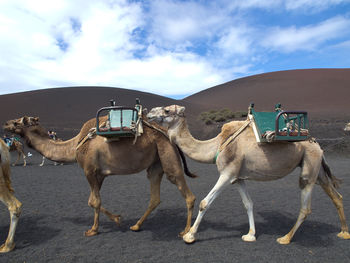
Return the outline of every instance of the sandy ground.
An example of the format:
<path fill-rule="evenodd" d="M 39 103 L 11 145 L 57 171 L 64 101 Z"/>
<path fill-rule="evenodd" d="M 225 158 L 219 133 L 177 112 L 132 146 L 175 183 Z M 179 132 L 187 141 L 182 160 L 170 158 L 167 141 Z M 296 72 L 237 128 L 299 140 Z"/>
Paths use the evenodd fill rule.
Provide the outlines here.
<path fill-rule="evenodd" d="M 161 192 L 162 204 L 149 216 L 140 232 L 133 232 L 128 229 L 134 224 L 147 208 L 149 197 L 149 184 L 144 172 L 135 175 L 123 176 L 113 176 L 106 179 L 102 188 L 102 201 L 104 206 L 124 217 L 120 228 L 101 214 L 99 235 L 92 237 L 86 237 L 82 234 L 93 224 L 93 210 L 87 206 L 89 187 L 82 170 L 77 164 L 57 166 L 48 161 L 44 167 L 39 167 L 42 158 L 35 153 L 29 160 L 29 165 L 25 167 L 17 166 L 12 168 L 12 178 L 16 196 L 23 204 L 23 209 L 16 235 L 16 250 L 0 256 L 0 262 L 350 262 L 350 240 L 340 240 L 336 235 L 341 228 L 334 206 L 318 185 L 314 188 L 312 205 L 313 211 L 296 234 L 291 244 L 284 246 L 278 244 L 275 239 L 287 233 L 295 222 L 300 206 L 300 192 L 298 186 L 298 169 L 286 178 L 277 181 L 261 183 L 248 182 L 248 189 L 253 200 L 258 240 L 254 243 L 243 242 L 240 237 L 248 231 L 248 219 L 235 185 L 225 190 L 212 205 L 201 224 L 198 235 L 198 242 L 188 246 L 177 235 L 185 227 L 186 211 L 185 202 L 176 188 L 165 177 L 162 183 Z M 218 174 L 214 165 L 205 165 L 189 161 L 190 169 L 201 177 L 186 180 L 197 198 L 193 220 L 197 214 L 199 202 L 208 192 L 217 180 Z M 328 156 L 328 161 L 333 171 L 343 182 L 340 192 L 343 194 L 346 217 L 350 219 L 350 159 L 345 156 Z M 9 214 L 3 205 L 0 214 L 0 238 L 2 243 L 7 235 L 9 223 Z"/>

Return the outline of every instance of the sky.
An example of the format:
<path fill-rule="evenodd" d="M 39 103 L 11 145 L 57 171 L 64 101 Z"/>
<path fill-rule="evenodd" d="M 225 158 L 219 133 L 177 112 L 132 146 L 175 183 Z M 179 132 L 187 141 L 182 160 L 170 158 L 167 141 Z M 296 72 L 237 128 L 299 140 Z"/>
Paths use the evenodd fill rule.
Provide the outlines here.
<path fill-rule="evenodd" d="M 178 0 L 155 0 L 149 1 L 123 0 L 0 0 L 0 95 L 32 90 L 71 86 L 106 86 L 133 89 L 179 99 L 211 87 L 242 77 L 268 72 L 295 69 L 318 68 L 348 68 L 350 64 L 350 0 L 194 0 L 190 1 Z"/>

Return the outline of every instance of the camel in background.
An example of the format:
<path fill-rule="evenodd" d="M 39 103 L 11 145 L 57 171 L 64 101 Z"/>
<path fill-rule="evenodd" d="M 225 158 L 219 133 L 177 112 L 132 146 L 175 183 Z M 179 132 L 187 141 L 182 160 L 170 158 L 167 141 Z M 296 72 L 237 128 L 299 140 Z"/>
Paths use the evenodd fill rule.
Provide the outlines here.
<path fill-rule="evenodd" d="M 25 139 L 28 146 L 34 149 L 47 158 L 53 161 L 60 162 L 77 162 L 83 169 L 91 190 L 88 205 L 94 209 L 94 224 L 89 230 L 85 232 L 85 236 L 92 236 L 98 234 L 100 211 L 105 214 L 119 225 L 120 215 L 114 215 L 107 210 L 101 205 L 100 190 L 103 182 L 106 177 L 112 175 L 124 175 L 137 173 L 147 169 L 147 176 L 150 182 L 151 194 L 148 208 L 144 214 L 130 229 L 137 232 L 146 218 L 160 203 L 160 186 L 163 174 L 164 172 L 170 181 L 177 186 L 182 195 L 185 199 L 187 207 L 187 221 L 185 229 L 181 234 L 187 233 L 191 225 L 191 221 L 195 197 L 190 190 L 186 183 L 178 149 L 169 140 L 159 129 L 145 125 L 143 134 L 139 136 L 134 145 L 134 138 L 121 138 L 118 140 L 109 140 L 101 136 L 92 135 L 91 130 L 96 129 L 96 119 L 91 119 L 84 124 L 78 135 L 71 139 L 66 141 L 56 141 L 52 140 L 48 137 L 47 132 L 39 123 L 39 118 L 29 117 L 23 117 L 18 119 L 7 121 L 4 126 L 5 130 L 19 135 Z M 100 117 L 100 123 L 106 122 L 108 116 Z"/>
<path fill-rule="evenodd" d="M 53 131 L 49 130 L 48 133 L 48 135 L 50 139 L 62 141 L 62 140 L 57 137 L 57 133 Z M 38 165 L 42 167 L 44 164 L 46 159 L 45 156 L 42 156 L 42 162 Z M 55 167 L 56 166 L 59 165 L 59 164 L 58 162 L 54 162 Z M 60 164 L 61 165 L 63 165 L 63 163 Z"/>
<path fill-rule="evenodd" d="M 344 131 L 349 134 L 350 134 L 350 123 L 347 123 L 345 126 Z"/>
<path fill-rule="evenodd" d="M 10 225 L 8 235 L 5 243 L 0 246 L 0 253 L 5 253 L 13 250 L 15 246 L 14 237 L 17 225 L 21 211 L 21 206 L 22 206 L 21 202 L 17 200 L 13 193 L 14 191 L 11 185 L 10 172 L 10 156 L 7 145 L 5 144 L 3 140 L 0 140 L 0 199 L 7 207 L 10 213 Z"/>
<path fill-rule="evenodd" d="M 10 145 L 6 144 L 9 149 L 10 152 L 12 152 L 16 151 L 18 155 L 16 160 L 14 164 L 11 165 L 14 166 L 18 163 L 18 162 L 21 156 L 22 156 L 23 160 L 23 166 L 26 166 L 26 156 L 24 153 L 24 148 L 22 143 L 15 138 L 5 138 L 2 140 L 10 140 L 11 144 Z"/>
<path fill-rule="evenodd" d="M 255 226 L 253 212 L 253 203 L 247 191 L 245 184 L 246 180 L 266 181 L 279 179 L 289 174 L 297 167 L 301 167 L 301 174 L 299 180 L 299 185 L 301 189 L 301 208 L 296 223 L 289 233 L 276 240 L 281 244 L 289 244 L 298 228 L 311 212 L 311 195 L 314 184 L 317 182 L 331 199 L 337 209 L 341 225 L 341 231 L 337 236 L 344 239 L 350 239 L 343 207 L 342 196 L 336 191 L 337 180 L 331 173 L 319 144 L 313 140 L 297 142 L 289 142 L 257 143 L 253 130 L 250 126 L 250 121 L 233 121 L 224 125 L 221 132 L 215 138 L 205 141 L 199 141 L 192 137 L 187 125 L 185 115 L 185 107 L 174 105 L 170 106 L 153 108 L 146 117 L 168 128 L 168 133 L 170 140 L 177 144 L 183 152 L 196 161 L 206 163 L 216 163 L 220 176 L 218 181 L 206 197 L 201 201 L 197 218 L 190 230 L 183 238 L 186 243 L 194 242 L 199 225 L 205 213 L 215 199 L 223 190 L 227 186 L 235 183 L 237 186 L 248 215 L 250 228 L 248 234 L 242 236 L 243 241 L 255 241 Z"/>

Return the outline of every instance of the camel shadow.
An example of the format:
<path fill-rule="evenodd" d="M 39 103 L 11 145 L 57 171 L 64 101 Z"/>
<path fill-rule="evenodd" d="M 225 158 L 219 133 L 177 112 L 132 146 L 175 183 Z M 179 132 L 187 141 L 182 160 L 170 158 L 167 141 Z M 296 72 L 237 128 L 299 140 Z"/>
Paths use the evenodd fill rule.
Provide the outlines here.
<path fill-rule="evenodd" d="M 334 241 L 329 237 L 330 233 L 335 235 L 341 229 L 333 225 L 313 220 L 306 219 L 300 227 L 292 239 L 292 243 L 296 243 L 299 245 L 307 247 L 322 247 L 331 245 Z M 268 211 L 264 212 L 259 212 L 258 215 L 263 218 L 263 222 L 255 221 L 257 243 L 259 241 L 259 237 L 265 235 L 271 236 L 271 238 L 276 239 L 288 233 L 296 222 L 297 216 L 296 214 L 287 214 L 276 211 Z M 195 242 L 200 242 L 212 240 L 217 240 L 233 238 L 239 238 L 248 232 L 249 228 L 248 217 L 246 221 L 248 222 L 228 227 L 228 225 L 224 223 L 203 220 L 200 226 L 200 232 L 211 228 L 216 231 L 225 232 L 225 235 L 211 238 L 201 238 Z M 231 233 L 233 234 L 226 234 Z"/>
<path fill-rule="evenodd" d="M 152 233 L 152 240 L 168 242 L 175 240 L 180 239 L 179 234 L 184 228 L 186 224 L 186 211 L 181 208 L 169 209 L 159 209 L 153 212 L 144 223 L 140 231 L 147 231 Z M 333 225 L 313 220 L 306 219 L 294 236 L 292 242 L 305 247 L 321 247 L 332 244 L 333 242 L 329 235 L 339 233 L 338 227 Z M 296 221 L 298 215 L 282 213 L 277 211 L 258 212 L 258 214 L 263 220 L 259 219 L 256 221 L 257 243 L 262 235 L 267 235 L 272 237 L 270 238 L 276 239 L 288 233 Z M 219 234 L 214 237 L 206 237 L 203 233 L 197 242 L 203 242 L 212 240 L 235 239 L 241 239 L 241 236 L 247 233 L 249 229 L 248 218 L 246 222 L 232 225 L 219 220 L 215 221 L 203 219 L 198 232 L 204 232 L 210 229 L 224 234 Z M 114 222 L 110 221 L 106 218 L 100 220 L 100 228 L 99 230 L 101 234 L 106 233 L 127 232 L 132 231 L 128 228 L 136 223 L 139 218 L 125 218 L 122 216 L 121 226 L 117 226 Z M 93 222 L 91 217 L 87 216 L 85 217 L 64 217 L 63 219 L 77 225 L 86 226 L 86 229 L 90 228 Z M 195 221 L 193 217 L 192 223 Z"/>
<path fill-rule="evenodd" d="M 16 249 L 22 249 L 27 247 L 36 246 L 47 243 L 50 240 L 57 236 L 61 231 L 60 229 L 49 227 L 46 223 L 42 223 L 42 221 L 46 221 L 46 216 L 21 216 L 17 227 L 15 235 Z M 2 237 L 0 241 L 1 245 L 4 242 L 7 236 L 9 228 L 9 222 L 4 223 L 6 224 L 0 226 L 0 236 Z"/>
<path fill-rule="evenodd" d="M 324 247 L 325 245 L 329 245 L 333 243 L 333 239 L 328 236 L 332 234 L 335 236 L 340 230 L 340 226 L 329 224 L 308 218 L 307 218 L 299 228 L 295 234 L 293 238 L 292 242 L 297 243 L 302 246 L 309 247 Z M 273 236 L 276 238 L 280 237 L 288 233 L 291 229 L 295 223 L 297 218 L 297 214 L 287 214 L 276 211 L 268 211 L 264 212 L 260 212 L 259 215 L 264 219 L 264 223 L 258 223 L 256 227 L 260 233 L 259 235 L 268 235 Z"/>
<path fill-rule="evenodd" d="M 159 241 L 169 241 L 178 239 L 179 233 L 184 230 L 186 223 L 187 214 L 185 209 L 181 208 L 177 208 L 173 209 L 158 209 L 155 211 L 146 219 L 141 228 L 138 232 L 148 231 L 152 233 L 152 239 Z M 131 232 L 130 227 L 134 225 L 139 219 L 139 217 L 135 218 L 127 218 L 122 215 L 120 226 L 105 217 L 100 217 L 100 226 L 99 230 L 100 234 L 106 233 L 127 232 Z M 62 219 L 70 222 L 76 225 L 82 226 L 86 226 L 86 229 L 91 228 L 94 219 L 90 216 L 84 217 L 63 217 Z"/>

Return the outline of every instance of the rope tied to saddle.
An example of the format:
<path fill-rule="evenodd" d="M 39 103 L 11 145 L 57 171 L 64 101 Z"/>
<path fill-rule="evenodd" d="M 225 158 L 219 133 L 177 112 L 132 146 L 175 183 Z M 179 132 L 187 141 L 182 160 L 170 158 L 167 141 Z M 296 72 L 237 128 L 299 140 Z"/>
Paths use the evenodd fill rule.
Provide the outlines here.
<path fill-rule="evenodd" d="M 233 134 L 231 136 L 227 138 L 225 142 L 221 144 L 218 150 L 215 155 L 214 160 L 213 158 L 213 163 L 216 163 L 217 159 L 219 155 L 230 143 L 234 141 L 235 137 L 236 138 L 248 127 L 251 122 L 250 118 L 249 120 L 248 118 L 241 127 Z"/>

